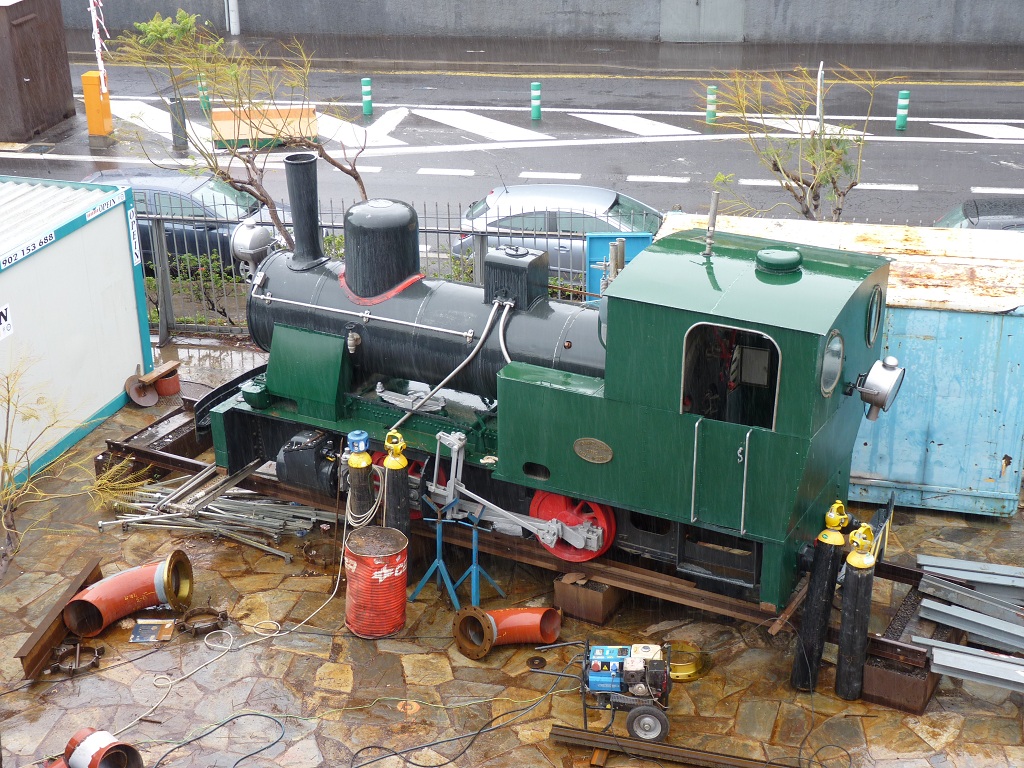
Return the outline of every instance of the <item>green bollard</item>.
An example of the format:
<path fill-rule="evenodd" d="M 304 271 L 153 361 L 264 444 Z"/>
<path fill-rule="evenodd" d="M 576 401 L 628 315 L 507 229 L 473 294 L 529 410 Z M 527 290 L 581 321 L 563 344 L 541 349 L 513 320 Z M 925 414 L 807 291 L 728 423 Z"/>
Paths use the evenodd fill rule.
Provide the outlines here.
<path fill-rule="evenodd" d="M 717 86 L 712 85 L 707 87 L 706 118 L 706 123 L 711 124 L 715 123 L 717 116 Z"/>
<path fill-rule="evenodd" d="M 373 112 L 371 78 L 362 78 L 362 114 L 365 116 L 372 116 Z"/>
<path fill-rule="evenodd" d="M 899 90 L 896 114 L 895 129 L 902 131 L 907 130 L 910 98 L 910 94 L 909 90 Z"/>
<path fill-rule="evenodd" d="M 197 89 L 201 108 L 205 115 L 209 116 L 211 111 L 211 104 L 203 74 L 197 77 Z"/>
<path fill-rule="evenodd" d="M 541 82 L 533 82 L 531 85 L 531 116 L 533 120 L 541 120 Z"/>

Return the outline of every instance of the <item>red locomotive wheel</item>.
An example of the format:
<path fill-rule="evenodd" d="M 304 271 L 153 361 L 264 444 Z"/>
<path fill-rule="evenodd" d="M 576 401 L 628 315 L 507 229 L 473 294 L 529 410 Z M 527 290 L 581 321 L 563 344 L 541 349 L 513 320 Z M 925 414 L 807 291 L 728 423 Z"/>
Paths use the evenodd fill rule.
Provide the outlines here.
<path fill-rule="evenodd" d="M 532 500 L 530 510 L 531 517 L 547 520 L 558 520 L 568 525 L 576 525 L 588 521 L 602 529 L 604 533 L 604 542 L 599 551 L 591 551 L 577 548 L 560 539 L 552 546 L 541 543 L 548 551 L 562 559 L 571 562 L 586 562 L 603 554 L 611 547 L 616 531 L 615 516 L 611 508 L 605 505 L 593 502 L 574 500 L 562 495 L 544 491 L 537 491 Z"/>

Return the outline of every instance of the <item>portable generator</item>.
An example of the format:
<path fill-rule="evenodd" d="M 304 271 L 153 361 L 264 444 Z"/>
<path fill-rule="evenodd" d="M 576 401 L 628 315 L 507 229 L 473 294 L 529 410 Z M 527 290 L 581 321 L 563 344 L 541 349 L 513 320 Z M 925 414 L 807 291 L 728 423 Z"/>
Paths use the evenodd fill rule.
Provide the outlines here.
<path fill-rule="evenodd" d="M 665 740 L 669 730 L 669 721 L 666 714 L 672 682 L 670 675 L 671 644 L 593 645 L 588 640 L 583 643 L 583 653 L 577 658 L 582 668 L 580 675 L 583 729 L 589 729 L 588 713 L 592 711 L 612 711 L 612 718 L 607 727 L 612 727 L 617 711 L 627 712 L 626 729 L 631 737 L 647 741 L 656 742 Z M 572 673 L 536 671 L 546 674 L 576 678 Z M 552 648 L 580 643 L 563 643 L 544 647 Z"/>

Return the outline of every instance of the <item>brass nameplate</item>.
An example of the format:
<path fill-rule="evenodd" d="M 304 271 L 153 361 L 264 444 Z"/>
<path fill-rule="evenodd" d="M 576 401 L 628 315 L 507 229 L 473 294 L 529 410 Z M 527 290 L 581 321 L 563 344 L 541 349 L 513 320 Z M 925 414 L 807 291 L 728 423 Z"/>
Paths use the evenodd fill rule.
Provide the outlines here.
<path fill-rule="evenodd" d="M 581 458 L 588 462 L 598 464 L 602 464 L 610 462 L 613 457 L 613 452 L 610 446 L 598 439 L 586 437 L 577 439 L 574 443 L 574 451 Z"/>

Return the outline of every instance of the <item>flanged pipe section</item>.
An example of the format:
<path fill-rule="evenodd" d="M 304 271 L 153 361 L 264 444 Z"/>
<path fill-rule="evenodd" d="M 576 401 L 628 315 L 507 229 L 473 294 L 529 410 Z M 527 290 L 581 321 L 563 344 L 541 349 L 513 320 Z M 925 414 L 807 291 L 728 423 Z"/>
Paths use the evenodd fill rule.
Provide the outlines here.
<path fill-rule="evenodd" d="M 110 623 L 143 608 L 166 604 L 179 611 L 185 610 L 190 604 L 193 585 L 193 571 L 188 557 L 180 550 L 175 550 L 164 559 L 138 566 L 110 576 L 82 590 L 68 603 L 63 612 L 64 621 L 69 630 L 81 637 L 93 637 L 101 633 Z"/>
<path fill-rule="evenodd" d="M 470 606 L 458 611 L 453 623 L 453 633 L 460 652 L 468 658 L 475 660 L 485 657 L 493 646 L 517 643 L 550 644 L 558 639 L 561 628 L 561 613 L 553 608 L 527 608 L 487 611 L 475 606 Z"/>
<path fill-rule="evenodd" d="M 132 745 L 118 741 L 108 731 L 102 731 L 89 727 L 84 727 L 75 733 L 66 746 L 63 759 L 51 764 L 50 768 L 65 766 L 69 768 L 143 768 L 143 762 L 140 752 Z"/>

